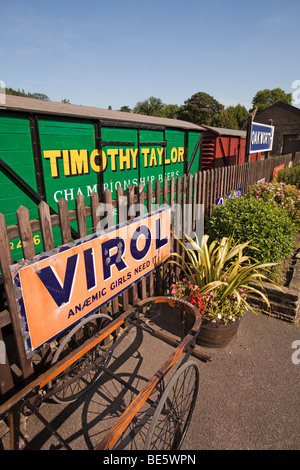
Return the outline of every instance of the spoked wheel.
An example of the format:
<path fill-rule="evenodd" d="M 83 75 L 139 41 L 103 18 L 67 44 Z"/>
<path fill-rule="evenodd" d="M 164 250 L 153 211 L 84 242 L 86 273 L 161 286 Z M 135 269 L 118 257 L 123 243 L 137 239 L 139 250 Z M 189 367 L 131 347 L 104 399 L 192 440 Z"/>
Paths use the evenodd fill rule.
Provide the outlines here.
<path fill-rule="evenodd" d="M 99 378 L 102 373 L 101 368 L 94 367 L 90 367 L 95 361 L 105 354 L 105 346 L 101 340 L 97 345 L 92 348 L 78 359 L 69 367 L 48 384 L 48 389 L 58 391 L 52 395 L 52 399 L 58 403 L 70 403 L 74 401 L 91 387 Z M 112 319 L 109 315 L 101 314 L 94 314 L 81 322 L 73 328 L 70 332 L 63 340 L 56 352 L 52 360 L 51 364 L 55 364 L 59 360 L 66 356 L 71 352 L 82 345 L 85 341 L 95 335 L 98 331 L 106 326 Z M 102 365 L 106 365 L 110 359 L 111 353 L 103 360 Z"/>
<path fill-rule="evenodd" d="M 189 361 L 181 366 L 172 377 L 165 390 L 159 402 L 151 423 L 146 440 L 145 445 L 145 450 L 173 450 L 180 449 L 190 423 L 198 392 L 199 382 L 199 370 L 197 365 L 194 361 Z"/>

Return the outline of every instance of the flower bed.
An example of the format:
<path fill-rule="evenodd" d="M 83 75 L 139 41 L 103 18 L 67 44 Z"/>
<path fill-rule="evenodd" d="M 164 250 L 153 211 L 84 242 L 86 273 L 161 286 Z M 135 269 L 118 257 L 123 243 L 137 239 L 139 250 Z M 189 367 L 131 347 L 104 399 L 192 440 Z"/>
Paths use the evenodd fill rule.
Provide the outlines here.
<path fill-rule="evenodd" d="M 262 272 L 269 268 L 270 264 L 262 264 L 245 255 L 245 250 L 251 247 L 249 242 L 233 244 L 232 238 L 224 237 L 220 240 L 208 244 L 208 235 L 204 235 L 200 244 L 187 236 L 191 249 L 179 241 L 184 250 L 185 257 L 176 253 L 172 255 L 181 259 L 181 263 L 174 260 L 169 261 L 180 267 L 183 273 L 181 279 L 172 286 L 172 294 L 174 298 L 186 300 L 197 307 L 202 317 L 202 325 L 196 341 L 198 345 L 214 348 L 224 347 L 233 339 L 238 330 L 241 318 L 245 310 L 254 310 L 248 301 L 249 292 L 255 292 L 269 304 L 268 299 L 263 292 L 249 285 L 250 282 L 269 280 Z M 193 327 L 193 319 L 186 315 L 184 321 L 186 333 Z"/>
<path fill-rule="evenodd" d="M 172 295 L 179 299 L 185 299 L 197 307 L 202 316 L 208 321 L 218 324 L 222 324 L 226 325 L 240 319 L 245 309 L 245 301 L 247 298 L 247 294 L 245 293 L 245 289 L 240 288 L 238 295 L 232 291 L 228 296 L 221 300 L 218 290 L 213 290 L 203 295 L 200 288 L 196 285 L 188 281 L 188 278 L 183 278 L 182 281 L 178 282 L 172 286 Z M 226 279 L 223 280 L 226 284 Z"/>

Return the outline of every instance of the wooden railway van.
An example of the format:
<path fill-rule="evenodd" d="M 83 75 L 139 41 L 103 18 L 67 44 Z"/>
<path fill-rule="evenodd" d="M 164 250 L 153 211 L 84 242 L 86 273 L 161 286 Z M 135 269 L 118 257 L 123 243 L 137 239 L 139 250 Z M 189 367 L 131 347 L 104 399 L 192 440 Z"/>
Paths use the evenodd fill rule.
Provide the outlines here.
<path fill-rule="evenodd" d="M 125 190 L 130 184 L 135 185 L 142 183 L 146 188 L 148 181 L 161 180 L 196 172 L 201 169 L 201 158 L 203 127 L 183 121 L 146 116 L 88 107 L 44 101 L 7 95 L 5 104 L 0 107 L 0 212 L 5 214 L 7 225 L 16 224 L 15 212 L 21 204 L 28 208 L 31 220 L 37 217 L 37 204 L 44 199 L 53 211 L 57 212 L 57 202 L 62 197 L 68 201 L 69 209 L 75 209 L 75 197 L 81 193 L 87 200 L 93 191 L 98 192 L 101 200 L 104 188 L 109 188 L 115 200 L 117 187 L 121 186 Z M 14 261 L 22 257 L 21 243 L 18 238 L 10 241 Z M 37 253 L 43 251 L 41 238 L 38 232 L 34 238 Z M 55 234 L 55 245 L 62 244 L 58 227 Z"/>

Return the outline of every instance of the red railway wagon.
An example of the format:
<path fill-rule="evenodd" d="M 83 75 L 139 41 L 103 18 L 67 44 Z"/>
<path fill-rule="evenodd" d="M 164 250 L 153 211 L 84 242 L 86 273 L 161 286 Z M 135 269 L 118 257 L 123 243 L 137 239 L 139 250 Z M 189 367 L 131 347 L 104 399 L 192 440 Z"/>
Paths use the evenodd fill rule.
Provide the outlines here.
<path fill-rule="evenodd" d="M 245 162 L 246 138 L 246 131 L 213 127 L 204 125 L 200 126 L 206 129 L 203 136 L 202 153 L 202 170 L 221 167 L 232 165 L 241 164 Z M 261 159 L 261 153 L 250 154 L 250 161 L 256 161 Z"/>

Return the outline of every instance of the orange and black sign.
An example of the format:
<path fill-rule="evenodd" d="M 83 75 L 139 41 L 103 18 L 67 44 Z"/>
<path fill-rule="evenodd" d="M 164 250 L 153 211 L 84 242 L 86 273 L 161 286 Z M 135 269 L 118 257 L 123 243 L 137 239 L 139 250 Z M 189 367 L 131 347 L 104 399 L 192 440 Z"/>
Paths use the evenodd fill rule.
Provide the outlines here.
<path fill-rule="evenodd" d="M 157 266 L 169 258 L 171 247 L 171 209 L 159 209 L 159 210 L 125 224 L 115 227 L 102 235 L 94 234 L 28 260 L 23 261 L 11 267 L 19 311 L 22 332 L 28 357 L 30 357 L 46 343 L 51 341 L 77 321 L 93 312 L 147 275 Z"/>

